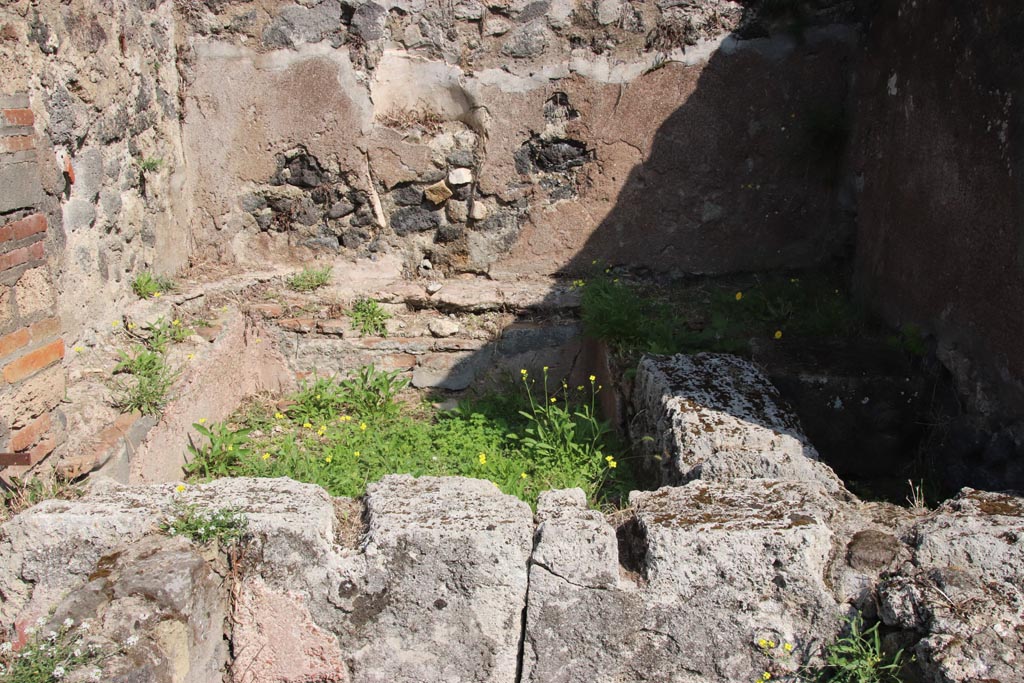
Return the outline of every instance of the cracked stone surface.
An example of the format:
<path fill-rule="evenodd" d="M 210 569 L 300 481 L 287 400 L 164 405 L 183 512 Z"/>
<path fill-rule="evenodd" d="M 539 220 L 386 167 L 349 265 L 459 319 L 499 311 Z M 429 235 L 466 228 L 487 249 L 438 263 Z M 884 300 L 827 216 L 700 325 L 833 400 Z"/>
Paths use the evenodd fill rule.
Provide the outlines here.
<path fill-rule="evenodd" d="M 635 421 L 633 436 L 636 447 L 647 456 L 650 466 L 657 467 L 663 482 L 673 484 L 699 479 L 725 481 L 741 478 L 780 479 L 799 481 L 817 481 L 833 492 L 842 491 L 842 483 L 828 467 L 818 462 L 818 454 L 801 430 L 797 417 L 782 401 L 777 390 L 757 367 L 748 361 L 728 354 L 699 353 L 694 355 L 648 356 L 640 361 L 633 398 Z"/>

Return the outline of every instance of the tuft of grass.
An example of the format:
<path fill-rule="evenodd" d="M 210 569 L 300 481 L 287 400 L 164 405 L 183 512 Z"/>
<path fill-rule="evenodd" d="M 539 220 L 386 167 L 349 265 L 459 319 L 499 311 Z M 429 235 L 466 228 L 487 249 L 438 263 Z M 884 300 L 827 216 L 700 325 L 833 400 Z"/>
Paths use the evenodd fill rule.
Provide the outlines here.
<path fill-rule="evenodd" d="M 750 339 L 815 338 L 836 337 L 859 333 L 864 325 L 863 317 L 850 300 L 842 286 L 833 277 L 811 273 L 799 278 L 778 274 L 648 287 L 612 275 L 606 270 L 604 274 L 576 282 L 582 289 L 581 316 L 585 331 L 590 336 L 606 341 L 622 354 L 710 351 L 749 354 Z"/>
<path fill-rule="evenodd" d="M 390 314 L 382 308 L 376 300 L 369 298 L 360 298 L 354 302 L 348 314 L 351 320 L 351 329 L 360 331 L 361 336 L 387 336 L 386 321 L 391 318 Z"/>
<path fill-rule="evenodd" d="M 521 389 L 515 396 L 498 396 L 461 404 L 457 410 L 441 413 L 401 404 L 396 398 L 407 380 L 366 366 L 343 379 L 316 379 L 291 396 L 292 405 L 283 411 L 266 407 L 262 413 L 250 407 L 227 423 L 197 430 L 209 441 L 189 448 L 192 458 L 186 469 L 191 479 L 231 476 L 287 477 L 320 485 L 334 496 L 360 497 L 368 484 L 390 473 L 484 478 L 495 482 L 503 491 L 534 504 L 540 492 L 552 488 L 583 487 L 593 503 L 617 501 L 632 482 L 629 464 L 608 446 L 612 436 L 596 414 L 596 395 L 601 389 L 592 382 L 581 386 L 550 385 L 545 370 L 541 387 L 524 371 Z"/>
<path fill-rule="evenodd" d="M 812 680 L 830 683 L 901 683 L 900 673 L 904 664 L 902 648 L 890 656 L 883 649 L 877 623 L 865 629 L 862 615 L 858 613 L 847 621 L 847 632 L 833 643 L 825 647 L 825 667 Z"/>
<path fill-rule="evenodd" d="M 120 351 L 120 360 L 114 368 L 114 375 L 128 375 L 123 378 L 116 377 L 112 380 L 113 404 L 122 411 L 129 412 L 136 410 L 145 415 L 158 415 L 169 400 L 170 389 L 177 375 L 167 364 L 162 354 L 139 345 L 134 345 L 130 351 Z"/>
<path fill-rule="evenodd" d="M 12 517 L 44 500 L 53 499 L 60 499 L 69 500 L 80 497 L 85 493 L 82 487 L 59 475 L 53 474 L 48 476 L 41 475 L 25 479 L 12 477 L 9 484 L 0 480 L 0 523 L 6 522 Z"/>
<path fill-rule="evenodd" d="M 164 165 L 164 159 L 157 157 L 147 157 L 143 158 L 139 158 L 135 162 L 139 169 L 144 172 L 156 172 Z"/>
<path fill-rule="evenodd" d="M 148 271 L 141 271 L 133 280 L 131 286 L 133 291 L 139 298 L 144 299 L 158 297 L 164 293 L 174 289 L 174 282 L 171 280 L 162 276 L 156 276 Z"/>
<path fill-rule="evenodd" d="M 182 535 L 199 544 L 205 544 L 215 540 L 220 546 L 226 546 L 241 540 L 248 529 L 248 518 L 244 513 L 232 508 L 223 508 L 212 511 L 202 509 L 194 504 L 185 504 L 180 501 L 175 501 L 172 513 L 159 524 L 160 530 L 172 536 Z"/>
<path fill-rule="evenodd" d="M 157 353 L 164 354 L 171 343 L 182 343 L 193 334 L 193 330 L 183 324 L 181 320 L 177 318 L 168 323 L 163 316 L 155 321 L 142 327 L 147 336 L 145 343 L 148 348 Z"/>
<path fill-rule="evenodd" d="M 42 617 L 25 629 L 26 641 L 16 652 L 11 642 L 0 643 L 0 683 L 49 683 L 62 680 L 89 681 L 102 681 L 101 664 L 114 655 L 125 653 L 124 647 L 110 647 L 91 639 L 89 624 L 84 622 L 77 626 L 71 618 L 65 619 L 63 623 L 48 627 L 48 617 Z M 131 635 L 124 645 L 130 648 L 139 638 Z"/>
<path fill-rule="evenodd" d="M 330 267 L 318 268 L 312 268 L 308 267 L 286 279 L 286 285 L 291 289 L 298 292 L 305 292 L 312 291 L 326 285 L 330 280 L 332 270 Z"/>

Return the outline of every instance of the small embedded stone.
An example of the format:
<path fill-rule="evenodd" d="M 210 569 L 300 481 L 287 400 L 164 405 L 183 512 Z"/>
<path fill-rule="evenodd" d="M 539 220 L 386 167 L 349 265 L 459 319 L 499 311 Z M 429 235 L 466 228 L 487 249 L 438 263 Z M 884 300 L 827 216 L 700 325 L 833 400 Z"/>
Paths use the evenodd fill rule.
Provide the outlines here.
<path fill-rule="evenodd" d="M 438 318 L 428 323 L 428 329 L 433 336 L 441 338 L 453 336 L 459 332 L 461 328 L 456 322 L 448 318 Z"/>
<path fill-rule="evenodd" d="M 449 200 L 446 205 L 447 216 L 450 221 L 456 223 L 464 223 L 467 219 L 469 215 L 468 205 L 466 202 L 454 200 Z"/>
<path fill-rule="evenodd" d="M 471 170 L 467 168 L 454 168 L 449 171 L 448 178 L 448 183 L 455 186 L 469 184 L 473 179 L 473 174 Z"/>
<path fill-rule="evenodd" d="M 425 188 L 423 192 L 425 197 L 432 203 L 439 206 L 452 196 L 452 192 L 443 179 Z"/>

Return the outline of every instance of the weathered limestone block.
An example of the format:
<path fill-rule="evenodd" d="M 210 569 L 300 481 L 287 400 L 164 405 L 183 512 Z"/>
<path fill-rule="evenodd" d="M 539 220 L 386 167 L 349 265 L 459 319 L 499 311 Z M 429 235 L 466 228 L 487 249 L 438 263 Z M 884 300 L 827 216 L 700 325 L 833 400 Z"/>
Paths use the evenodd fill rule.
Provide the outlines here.
<path fill-rule="evenodd" d="M 585 533 L 559 535 L 560 557 L 585 557 L 588 561 L 563 562 L 556 573 L 537 561 L 531 565 L 523 680 L 592 682 L 632 680 L 736 682 L 763 670 L 767 663 L 756 642 L 762 638 L 796 645 L 791 664 L 797 666 L 839 630 L 841 609 L 826 582 L 834 542 L 832 526 L 842 506 L 819 484 L 738 479 L 728 483 L 694 481 L 684 487 L 631 493 L 630 502 L 637 519 L 621 531 L 623 543 L 633 547 L 630 569 L 640 572 L 637 580 L 625 576 L 609 586 L 586 581 L 586 569 L 603 557 L 602 546 L 591 541 L 599 526 L 590 527 Z M 582 511 L 575 500 L 561 507 L 561 517 L 546 509 L 543 525 L 568 519 L 580 525 Z M 606 524 L 602 537 L 615 533 Z"/>
<path fill-rule="evenodd" d="M 204 683 L 221 679 L 228 661 L 228 646 L 223 629 L 227 613 L 227 585 L 211 565 L 186 538 L 149 537 L 102 558 L 87 584 L 69 594 L 55 609 L 49 628 L 54 628 L 67 618 L 79 625 L 88 620 L 91 632 L 123 650 L 102 665 L 104 681 L 147 681 L 153 683 Z"/>
<path fill-rule="evenodd" d="M 926 633 L 913 649 L 929 681 L 947 683 L 974 681 L 1024 681 L 1024 497 L 964 489 L 913 529 L 913 565 L 907 564 L 908 570 L 885 581 L 880 589 L 880 614 L 887 624 Z"/>
<path fill-rule="evenodd" d="M 535 536 L 535 543 L 531 563 L 572 584 L 594 589 L 613 588 L 618 584 L 618 547 L 614 529 L 606 522 L 600 512 L 588 509 L 585 493 L 580 489 L 546 491 L 540 495 L 537 515 L 539 523 Z"/>
<path fill-rule="evenodd" d="M 637 447 L 659 466 L 662 480 L 670 485 L 697 479 L 727 481 L 738 478 L 759 478 L 819 482 L 834 492 L 842 491 L 842 484 L 831 470 L 818 462 L 818 454 L 802 432 L 797 418 L 781 401 L 778 392 L 757 367 L 745 360 L 728 354 L 699 353 L 694 355 L 648 356 L 640 362 L 633 399 L 636 418 L 633 431 Z"/>
<path fill-rule="evenodd" d="M 368 488 L 367 505 L 368 528 L 365 549 L 365 578 L 360 586 L 343 588 L 336 603 L 348 620 L 340 639 L 352 661 L 352 680 L 368 682 L 471 681 L 514 681 L 527 585 L 527 564 L 532 546 L 532 513 L 525 503 L 501 493 L 493 483 L 479 480 L 425 477 L 417 479 L 406 475 L 386 477 Z"/>

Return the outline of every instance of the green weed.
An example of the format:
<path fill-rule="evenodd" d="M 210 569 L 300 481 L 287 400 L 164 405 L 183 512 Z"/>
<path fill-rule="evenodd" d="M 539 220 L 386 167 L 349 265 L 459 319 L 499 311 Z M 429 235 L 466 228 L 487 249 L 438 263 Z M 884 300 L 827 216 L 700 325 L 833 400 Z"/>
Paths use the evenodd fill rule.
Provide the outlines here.
<path fill-rule="evenodd" d="M 297 480 L 319 484 L 335 496 L 361 496 L 367 484 L 389 473 L 486 478 L 496 483 L 503 491 L 534 503 L 539 492 L 551 488 L 583 487 L 594 502 L 618 495 L 629 483 L 629 472 L 605 446 L 608 431 L 595 415 L 597 386 L 560 387 L 556 392 L 535 390 L 524 375 L 524 390 L 517 398 L 498 396 L 461 404 L 457 411 L 424 414 L 422 408 L 405 407 L 396 400 L 407 380 L 367 365 L 341 380 L 320 378 L 308 383 L 289 399 L 294 403 L 283 411 L 264 408 L 262 413 L 250 407 L 232 423 L 197 429 L 210 443 L 189 448 L 193 460 L 185 467 L 191 479 L 231 476 L 290 477 Z"/>
<path fill-rule="evenodd" d="M 75 627 L 72 619 L 68 618 L 53 630 L 46 631 L 47 617 L 42 617 L 26 629 L 27 641 L 16 653 L 11 642 L 0 643 L 0 682 L 5 683 L 50 683 L 68 678 L 84 681 L 101 681 L 102 672 L 99 667 L 102 662 L 123 650 L 117 649 L 113 652 L 95 642 L 87 642 L 89 628 L 87 622 Z M 126 644 L 133 645 L 137 638 L 132 636 Z"/>
<path fill-rule="evenodd" d="M 306 292 L 314 290 L 324 286 L 330 281 L 332 269 L 330 267 L 318 268 L 313 268 L 307 267 L 301 271 L 287 278 L 285 282 L 290 289 L 300 292 Z"/>
<path fill-rule="evenodd" d="M 152 350 L 158 353 L 165 353 L 170 343 L 181 343 L 193 334 L 193 330 L 182 324 L 181 320 L 176 318 L 169 323 L 161 316 L 154 322 L 143 326 L 143 330 L 146 334 L 146 345 Z"/>
<path fill-rule="evenodd" d="M 168 401 L 170 389 L 177 375 L 166 363 L 165 359 L 160 353 L 147 349 L 141 345 L 136 345 L 128 352 L 120 351 L 120 360 L 114 368 L 114 375 L 127 375 L 126 379 L 114 377 L 111 384 L 114 406 L 126 412 L 137 410 L 145 415 L 158 415 Z"/>
<path fill-rule="evenodd" d="M 84 489 L 59 475 L 54 474 L 50 476 L 38 475 L 25 479 L 12 477 L 8 484 L 0 480 L 0 523 L 5 522 L 15 515 L 44 500 L 53 499 L 63 499 L 67 500 L 77 498 L 84 494 Z"/>
<path fill-rule="evenodd" d="M 360 298 L 353 303 L 352 307 L 348 312 L 353 330 L 359 330 L 362 336 L 387 336 L 386 321 L 392 316 L 382 308 L 376 300 L 367 298 Z"/>
<path fill-rule="evenodd" d="M 215 541 L 224 546 L 239 541 L 244 535 L 248 526 L 248 519 L 244 513 L 230 508 L 223 508 L 212 511 L 204 510 L 193 504 L 186 504 L 176 500 L 172 514 L 160 522 L 160 530 L 172 536 L 182 535 L 199 544 Z"/>
<path fill-rule="evenodd" d="M 192 427 L 209 441 L 204 447 L 198 447 L 193 443 L 189 443 L 188 450 L 193 457 L 183 468 L 185 475 L 206 479 L 231 476 L 232 471 L 252 452 L 247 446 L 250 429 L 233 430 L 227 424 L 218 424 L 209 429 L 201 423 L 194 423 Z"/>
<path fill-rule="evenodd" d="M 173 290 L 174 284 L 172 280 L 162 276 L 155 276 L 148 271 L 143 271 L 134 278 L 131 285 L 133 291 L 139 298 L 144 299 L 158 297 L 164 293 Z"/>
<path fill-rule="evenodd" d="M 158 157 L 146 157 L 137 159 L 135 163 L 142 172 L 156 172 L 163 166 L 164 160 Z"/>
<path fill-rule="evenodd" d="M 847 620 L 848 632 L 825 649 L 825 668 L 819 672 L 814 680 L 830 683 L 900 683 L 900 672 L 903 665 L 903 649 L 890 656 L 883 651 L 878 622 L 865 629 L 862 617 L 859 613 Z"/>
<path fill-rule="evenodd" d="M 606 341 L 621 353 L 671 353 L 705 351 L 749 353 L 751 339 L 780 339 L 787 336 L 820 338 L 856 334 L 863 325 L 863 318 L 845 294 L 845 290 L 828 275 L 809 274 L 802 278 L 781 275 L 742 277 L 647 288 L 606 273 L 589 279 L 583 288 L 581 303 L 581 318 L 587 335 Z"/>

